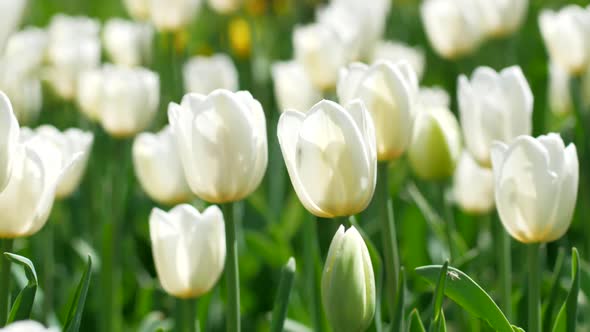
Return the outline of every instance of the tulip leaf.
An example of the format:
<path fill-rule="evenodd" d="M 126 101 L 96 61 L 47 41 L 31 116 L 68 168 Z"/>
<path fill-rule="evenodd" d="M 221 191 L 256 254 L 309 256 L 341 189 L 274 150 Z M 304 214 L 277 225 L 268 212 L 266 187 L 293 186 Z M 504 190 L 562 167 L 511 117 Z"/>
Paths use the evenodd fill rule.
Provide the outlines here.
<path fill-rule="evenodd" d="M 86 268 L 78 285 L 76 291 L 74 298 L 70 307 L 65 326 L 63 330 L 65 332 L 75 332 L 79 330 L 85 303 L 89 287 L 91 277 L 92 261 L 90 256 L 88 256 L 87 264 Z"/>
<path fill-rule="evenodd" d="M 448 267 L 447 277 L 449 277 L 444 290 L 445 295 L 458 304 L 470 313 L 486 321 L 494 329 L 501 332 L 512 332 L 513 328 L 505 316 L 496 304 L 486 292 L 474 281 L 467 275 L 461 271 L 452 267 Z M 431 265 L 417 268 L 416 273 L 430 283 L 435 284 L 439 279 L 443 266 L 439 265 Z"/>
<path fill-rule="evenodd" d="M 446 326 L 446 321 L 444 315 L 444 311 L 443 313 L 442 308 L 439 312 L 438 318 L 435 325 L 433 330 L 437 332 L 445 332 L 447 331 Z"/>
<path fill-rule="evenodd" d="M 38 281 L 35 269 L 33 263 L 28 258 L 10 253 L 3 253 L 10 261 L 23 267 L 28 281 L 26 286 L 20 292 L 15 300 L 10 312 L 7 322 L 8 323 L 20 320 L 25 320 L 30 318 L 31 313 L 38 285 Z"/>
<path fill-rule="evenodd" d="M 395 311 L 395 315 L 392 321 L 392 325 L 390 330 L 395 331 L 402 331 L 403 329 L 404 306 L 405 294 L 405 271 L 403 266 L 400 267 L 400 271 L 397 290 L 396 294 L 396 298 L 394 304 Z"/>
<path fill-rule="evenodd" d="M 560 248 L 555 262 L 553 273 L 551 280 L 550 294 L 547 300 L 544 304 L 543 311 L 543 331 L 551 331 L 554 322 L 555 310 L 557 306 L 558 296 L 561 290 L 560 283 L 560 278 L 563 268 L 565 260 L 565 250 L 562 248 Z"/>
<path fill-rule="evenodd" d="M 270 332 L 278 332 L 283 331 L 285 319 L 287 315 L 287 310 L 295 276 L 296 266 L 295 259 L 291 256 L 282 270 L 275 306 L 273 311 Z"/>
<path fill-rule="evenodd" d="M 443 265 L 440 271 L 439 277 L 435 292 L 435 296 L 433 300 L 433 306 L 434 310 L 433 319 L 433 323 L 436 323 L 438 320 L 441 312 L 444 295 L 445 283 L 446 283 L 448 267 L 448 260 Z"/>
<path fill-rule="evenodd" d="M 408 332 L 426 332 L 425 328 L 421 320 L 419 313 L 417 309 L 413 309 L 410 315 L 408 327 Z"/>
<path fill-rule="evenodd" d="M 578 305 L 577 301 L 580 287 L 580 277 L 579 279 L 580 272 L 579 255 L 577 249 L 573 247 L 572 252 L 572 283 L 566 299 L 558 314 L 553 328 L 553 332 L 575 332 L 576 328 L 576 320 Z"/>

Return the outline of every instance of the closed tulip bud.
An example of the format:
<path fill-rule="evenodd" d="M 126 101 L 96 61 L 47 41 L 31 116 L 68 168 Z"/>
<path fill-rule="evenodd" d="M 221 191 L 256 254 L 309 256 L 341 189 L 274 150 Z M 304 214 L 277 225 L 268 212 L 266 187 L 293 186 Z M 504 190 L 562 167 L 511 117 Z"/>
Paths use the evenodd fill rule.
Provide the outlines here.
<path fill-rule="evenodd" d="M 377 161 L 375 137 L 373 123 L 367 110 L 360 101 L 352 102 L 345 108 L 334 102 L 323 100 L 316 104 L 306 113 L 290 110 L 285 111 L 280 118 L 277 131 L 279 141 L 283 156 L 291 181 L 299 199 L 309 212 L 317 216 L 328 218 L 353 215 L 364 210 L 369 203 L 375 190 Z"/>
<path fill-rule="evenodd" d="M 0 3 L 0 21 L 2 22 L 0 25 L 0 54 L 2 54 L 7 40 L 12 33 L 16 30 L 20 23 L 23 17 L 24 12 L 27 4 L 27 0 L 2 0 Z"/>
<path fill-rule="evenodd" d="M 14 161 L 17 155 L 20 129 L 17 119 L 14 113 L 9 98 L 0 90 L 0 194 L 8 183 L 13 167 Z"/>
<path fill-rule="evenodd" d="M 130 16 L 136 20 L 143 21 L 148 20 L 150 16 L 150 4 L 149 4 L 151 0 L 123 0 L 124 5 L 126 9 Z"/>
<path fill-rule="evenodd" d="M 323 305 L 326 316 L 334 331 L 347 332 L 365 331 L 370 325 L 375 313 L 375 302 L 376 294 L 373 268 L 367 247 L 362 237 L 353 225 L 345 233 L 344 226 L 340 226 L 331 242 L 321 280 L 321 293 Z"/>
<path fill-rule="evenodd" d="M 493 141 L 509 142 L 517 136 L 530 134 L 532 129 L 533 94 L 519 66 L 513 66 L 504 69 L 498 73 L 487 67 L 480 67 L 475 70 L 470 81 L 463 75 L 459 76 L 458 93 L 458 98 L 461 122 L 466 146 L 475 159 L 483 166 L 490 167 L 490 147 Z"/>
<path fill-rule="evenodd" d="M 149 5 L 150 19 L 159 31 L 176 31 L 183 28 L 191 23 L 199 11 L 201 4 L 201 0 L 150 0 Z"/>
<path fill-rule="evenodd" d="M 268 153 L 265 117 L 261 104 L 246 91 L 232 92 L 225 90 L 216 90 L 206 96 L 197 94 L 186 94 L 179 105 L 171 102 L 168 109 L 169 122 L 172 130 L 188 184 L 194 194 L 208 202 L 219 203 L 238 201 L 250 195 L 259 186 L 267 167 Z"/>
<path fill-rule="evenodd" d="M 141 23 L 115 18 L 107 21 L 104 27 L 103 34 L 103 38 L 105 49 L 112 61 L 116 64 L 130 66 L 137 66 L 148 63 L 151 59 L 152 47 L 154 31 L 152 26 L 146 23 Z"/>
<path fill-rule="evenodd" d="M 58 332 L 58 329 L 54 328 L 46 328 L 41 324 L 35 321 L 29 320 L 23 320 L 21 321 L 17 321 L 7 325 L 3 328 L 0 328 L 0 332 Z"/>
<path fill-rule="evenodd" d="M 558 239 L 565 234 L 570 225 L 576 203 L 578 189 L 579 165 L 576 147 L 572 144 L 565 147 L 564 142 L 558 134 L 551 133 L 534 138 L 527 136 L 519 136 L 509 145 L 497 141 L 492 148 L 492 161 L 495 185 L 495 201 L 501 221 L 508 233 L 517 240 L 524 243 L 539 243 L 550 242 Z"/>
<path fill-rule="evenodd" d="M 162 286 L 166 292 L 178 298 L 192 298 L 201 296 L 213 288 L 223 271 L 226 253 L 224 220 L 220 209 L 216 206 L 210 206 L 202 214 L 192 206 L 183 204 L 175 207 L 168 213 L 156 208 L 152 210 L 150 217 L 150 233 L 153 256 L 158 277 Z"/>
<path fill-rule="evenodd" d="M 539 16 L 539 25 L 544 42 L 552 61 L 568 71 L 568 73 L 575 76 L 581 74 L 590 64 L 590 41 L 587 36 L 590 35 L 590 10 L 588 10 L 576 5 L 569 5 L 556 12 L 551 10 L 543 10 Z"/>
<path fill-rule="evenodd" d="M 65 99 L 73 99 L 76 95 L 76 89 L 78 85 L 78 79 L 81 72 L 98 66 L 100 62 L 101 48 L 100 44 L 99 31 L 100 27 L 98 22 L 92 19 L 85 17 L 72 17 L 59 14 L 52 18 L 48 29 L 49 35 L 49 41 L 47 53 L 49 67 L 44 70 L 44 78 L 49 82 L 56 94 Z"/>
<path fill-rule="evenodd" d="M 191 196 L 191 192 L 186 181 L 179 155 L 174 142 L 174 138 L 170 127 L 167 126 L 157 134 L 146 133 L 142 133 L 136 137 L 133 146 L 133 159 L 136 176 L 145 192 L 153 199 L 162 204 L 175 204 L 187 201 Z"/>
<path fill-rule="evenodd" d="M 321 100 L 321 92 L 316 89 L 304 69 L 302 65 L 293 61 L 275 63 L 272 67 L 272 74 L 274 86 L 274 91 L 280 112 L 290 108 L 294 109 L 305 110 L 309 109 L 316 103 Z"/>
<path fill-rule="evenodd" d="M 479 12 L 474 1 L 470 0 L 463 1 L 459 0 L 427 0 L 422 3 L 420 10 L 423 24 L 430 43 L 434 50 L 442 57 L 449 59 L 457 58 L 473 52 L 480 44 L 483 38 L 483 29 Z"/>
<path fill-rule="evenodd" d="M 409 63 L 419 79 L 423 76 L 426 61 L 424 51 L 420 48 L 410 46 L 400 42 L 380 41 L 375 47 L 372 58 L 372 62 L 387 61 L 394 63 L 404 61 Z"/>
<path fill-rule="evenodd" d="M 422 110 L 417 115 L 414 127 L 413 137 L 408 152 L 408 158 L 412 169 L 416 175 L 425 180 L 435 180 L 447 178 L 452 175 L 461 152 L 461 137 L 459 125 L 456 119 L 451 111 L 445 108 L 439 107 L 430 107 Z"/>
<path fill-rule="evenodd" d="M 241 5 L 243 1 L 244 0 L 208 0 L 208 5 L 214 10 L 219 13 L 224 14 L 228 14 L 237 10 Z"/>
<path fill-rule="evenodd" d="M 37 28 L 27 28 L 11 35 L 7 42 L 4 54 L 4 61 L 8 62 L 13 69 L 23 75 L 27 75 L 36 74 L 42 64 L 47 49 L 48 41 L 48 34 L 45 30 Z"/>
<path fill-rule="evenodd" d="M 494 1 L 484 0 L 476 0 L 477 5 L 481 16 L 481 22 L 486 34 L 491 37 L 502 37 L 510 34 L 517 30 L 525 19 L 528 6 L 528 0 L 499 0 Z"/>
<path fill-rule="evenodd" d="M 365 35 L 365 22 L 363 22 L 363 17 L 364 13 L 361 11 L 354 11 L 346 5 L 336 2 L 332 2 L 323 7 L 319 7 L 316 12 L 316 24 L 327 27 L 335 31 L 344 47 L 344 53 L 349 61 L 360 59 L 363 46 L 363 40 L 370 37 Z"/>
<path fill-rule="evenodd" d="M 461 156 L 458 164 L 455 170 L 453 181 L 453 195 L 455 201 L 464 212 L 475 214 L 484 214 L 490 212 L 494 207 L 494 181 L 492 169 L 481 167 L 468 152 L 463 152 Z"/>
<path fill-rule="evenodd" d="M 60 150 L 62 168 L 68 168 L 62 175 L 56 189 L 56 198 L 61 199 L 70 196 L 78 187 L 84 174 L 88 161 L 94 138 L 93 133 L 84 131 L 77 128 L 71 128 L 62 132 L 50 125 L 44 125 L 35 129 L 35 133 L 44 140 L 51 142 Z"/>
<path fill-rule="evenodd" d="M 96 68 L 94 69 L 88 70 L 81 73 L 78 82 L 76 101 L 81 112 L 93 121 L 100 121 L 100 111 L 101 93 L 103 82 L 102 68 Z"/>
<path fill-rule="evenodd" d="M 407 62 L 392 63 L 388 62 L 378 62 L 369 67 L 359 63 L 353 63 L 347 68 L 342 70 L 338 84 L 337 93 L 341 103 L 347 103 L 357 98 L 361 99 L 372 117 L 376 132 L 378 161 L 395 159 L 402 155 L 410 142 L 415 112 L 415 106 L 418 90 L 418 86 L 416 74 Z"/>
<path fill-rule="evenodd" d="M 329 89 L 335 86 L 338 76 L 339 69 L 351 59 L 345 42 L 335 29 L 325 24 L 314 23 L 308 25 L 296 27 L 293 33 L 293 43 L 295 56 L 295 60 L 303 65 L 304 69 L 314 85 L 321 90 Z"/>
<path fill-rule="evenodd" d="M 238 91 L 238 75 L 237 70 L 231 58 L 225 54 L 216 54 L 210 57 L 202 56 L 197 56 L 193 57 L 186 62 L 183 68 L 183 76 L 185 91 L 188 93 L 208 94 L 217 89 L 224 89 L 234 91 Z"/>
<path fill-rule="evenodd" d="M 435 107 L 450 108 L 450 98 L 446 90 L 436 86 L 432 87 L 420 87 L 418 98 L 418 104 L 422 107 Z"/>
<path fill-rule="evenodd" d="M 573 103 L 569 85 L 571 78 L 568 72 L 555 63 L 549 63 L 549 81 L 548 92 L 549 104 L 552 112 L 557 115 L 561 115 L 570 113 L 573 107 Z"/>

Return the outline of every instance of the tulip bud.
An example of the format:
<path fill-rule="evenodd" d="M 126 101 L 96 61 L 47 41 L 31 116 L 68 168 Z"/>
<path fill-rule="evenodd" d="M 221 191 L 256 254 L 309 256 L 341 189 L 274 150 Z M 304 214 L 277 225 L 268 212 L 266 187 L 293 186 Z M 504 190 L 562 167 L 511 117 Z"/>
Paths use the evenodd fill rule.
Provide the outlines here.
<path fill-rule="evenodd" d="M 376 294 L 373 268 L 367 247 L 362 237 L 353 225 L 346 233 L 341 225 L 331 242 L 322 276 L 321 287 L 322 302 L 326 316 L 334 331 L 345 332 L 365 331 L 370 325 L 375 313 L 375 302 Z"/>
<path fill-rule="evenodd" d="M 98 22 L 92 19 L 85 17 L 74 17 L 58 14 L 52 18 L 48 30 L 49 34 L 48 55 L 49 67 L 44 71 L 44 76 L 59 96 L 65 99 L 70 99 L 75 98 L 78 79 L 81 72 L 98 66 L 100 62 L 101 49 L 99 35 L 99 31 L 100 27 Z"/>
<path fill-rule="evenodd" d="M 302 65 L 293 61 L 275 63 L 272 67 L 272 73 L 274 85 L 274 91 L 276 98 L 280 113 L 289 108 L 293 109 L 306 110 L 310 108 L 321 99 L 321 93 L 313 85 L 305 71 Z"/>
<path fill-rule="evenodd" d="M 337 90 L 338 97 L 341 103 L 347 103 L 356 98 L 361 99 L 372 117 L 376 131 L 378 159 L 382 161 L 396 159 L 406 150 L 412 135 L 416 99 L 418 91 L 418 86 L 416 74 L 407 62 L 392 63 L 388 62 L 379 62 L 369 67 L 359 63 L 353 63 L 341 72 Z"/>
<path fill-rule="evenodd" d="M 587 39 L 590 34 L 590 10 L 585 9 L 577 5 L 569 5 L 556 12 L 551 10 L 543 10 L 539 16 L 539 24 L 542 36 L 552 61 L 564 68 L 571 75 L 576 76 L 581 74 L 590 64 L 590 40 Z"/>
<path fill-rule="evenodd" d="M 404 61 L 410 64 L 410 65 L 416 74 L 419 80 L 423 75 L 425 67 L 425 58 L 424 51 L 418 47 L 412 47 L 400 42 L 380 41 L 375 47 L 372 58 L 372 62 L 375 63 L 381 61 L 388 61 L 394 63 Z"/>
<path fill-rule="evenodd" d="M 519 66 L 514 66 L 503 69 L 499 74 L 489 67 L 478 67 L 473 74 L 470 82 L 464 75 L 459 76 L 458 97 L 460 116 L 466 146 L 474 158 L 483 166 L 490 167 L 490 146 L 493 141 L 509 142 L 517 136 L 531 133 L 532 125 L 533 94 Z"/>
<path fill-rule="evenodd" d="M 525 19 L 528 6 L 528 0 L 488 1 L 490 0 L 476 0 L 481 19 L 481 23 L 486 34 L 491 37 L 502 37 L 510 34 L 517 30 Z"/>
<path fill-rule="evenodd" d="M 191 196 L 191 192 L 186 181 L 184 173 L 178 152 L 174 143 L 174 138 L 170 127 L 167 126 L 157 134 L 146 133 L 142 133 L 136 137 L 133 146 L 133 160 L 136 175 L 142 187 L 151 198 L 162 204 L 173 204 L 187 201 Z"/>
<path fill-rule="evenodd" d="M 183 75 L 185 91 L 188 93 L 208 94 L 217 89 L 224 89 L 234 91 L 238 91 L 238 75 L 237 70 L 231 58 L 225 54 L 216 54 L 210 57 L 202 56 L 196 56 L 188 60 L 183 67 Z"/>
<path fill-rule="evenodd" d="M 45 30 L 37 28 L 27 28 L 11 35 L 7 42 L 4 54 L 4 61 L 9 62 L 12 67 L 22 75 L 36 75 L 44 60 L 44 56 L 46 52 L 48 43 L 48 34 Z"/>
<path fill-rule="evenodd" d="M 20 23 L 23 17 L 24 12 L 27 4 L 27 0 L 7 0 L 5 1 L 0 1 L 0 12 L 2 24 L 0 27 L 0 55 L 4 50 L 5 44 L 10 35 L 16 30 Z"/>
<path fill-rule="evenodd" d="M 423 24 L 428 38 L 434 50 L 441 56 L 448 59 L 452 59 L 460 57 L 472 52 L 478 47 L 482 40 L 484 31 L 481 22 L 481 17 L 475 2 L 471 0 L 464 1 L 450 0 L 427 0 L 422 2 L 420 10 Z"/>
<path fill-rule="evenodd" d="M 353 215 L 365 209 L 373 196 L 376 182 L 376 147 L 373 123 L 367 110 L 359 100 L 351 103 L 345 108 L 334 102 L 323 100 L 315 105 L 306 113 L 290 110 L 285 111 L 280 117 L 277 133 L 283 156 L 293 186 L 302 204 L 314 215 L 328 218 Z"/>
<path fill-rule="evenodd" d="M 494 207 L 494 182 L 492 169 L 481 167 L 468 152 L 463 152 L 461 156 L 458 164 L 455 170 L 453 182 L 453 192 L 454 198 L 459 207 L 466 212 L 474 214 L 482 214 L 490 212 Z"/>
<path fill-rule="evenodd" d="M 17 153 L 17 147 L 19 140 L 19 133 L 20 129 L 10 101 L 6 95 L 0 90 L 0 193 L 6 188 L 12 172 L 13 166 Z"/>
<path fill-rule="evenodd" d="M 3 328 L 0 328 L 0 332 L 58 332 L 58 329 L 54 328 L 46 328 L 41 324 L 35 321 L 29 320 L 24 320 L 18 321 L 12 323 L 8 325 Z"/>
<path fill-rule="evenodd" d="M 558 239 L 565 234 L 571 223 L 576 201 L 578 189 L 579 165 L 576 147 L 572 144 L 565 147 L 564 142 L 558 134 L 551 133 L 534 138 L 527 136 L 519 136 L 509 145 L 497 141 L 492 147 L 492 162 L 495 184 L 495 201 L 501 221 L 508 233 L 517 240 L 524 243 L 539 243 L 550 242 Z"/>
<path fill-rule="evenodd" d="M 249 195 L 259 186 L 267 166 L 268 152 L 265 116 L 261 104 L 246 91 L 232 92 L 225 90 L 215 90 L 207 96 L 196 94 L 186 94 L 179 105 L 171 102 L 168 109 L 169 121 L 188 184 L 194 194 L 208 202 L 219 203 L 238 201 Z"/>
<path fill-rule="evenodd" d="M 150 12 L 149 3 L 152 0 L 123 0 L 126 9 L 130 16 L 136 20 L 143 21 L 147 20 L 150 16 Z"/>
<path fill-rule="evenodd" d="M 199 11 L 201 4 L 201 0 L 176 0 L 172 1 L 168 0 L 151 0 L 149 3 L 149 11 L 151 20 L 158 30 L 163 31 L 176 31 L 185 27 L 193 20 Z"/>
<path fill-rule="evenodd" d="M 571 112 L 573 105 L 569 84 L 571 78 L 568 72 L 555 63 L 549 63 L 549 83 L 548 92 L 549 104 L 552 112 L 557 115 L 563 115 Z"/>
<path fill-rule="evenodd" d="M 215 11 L 221 14 L 228 14 L 239 9 L 243 1 L 244 0 L 208 0 L 208 5 Z"/>
<path fill-rule="evenodd" d="M 158 277 L 162 286 L 167 293 L 179 298 L 192 298 L 201 296 L 213 288 L 223 271 L 226 253 L 224 220 L 221 210 L 216 206 L 210 206 L 202 214 L 192 206 L 183 204 L 175 207 L 168 213 L 156 208 L 152 210 L 150 217 L 150 234 L 153 256 Z"/>
<path fill-rule="evenodd" d="M 103 33 L 103 37 L 105 49 L 109 56 L 115 64 L 130 66 L 137 66 L 149 63 L 151 56 L 154 31 L 151 25 L 145 23 L 141 23 L 115 18 L 107 21 L 104 27 Z"/>
<path fill-rule="evenodd" d="M 443 179 L 452 175 L 461 152 L 461 138 L 459 124 L 451 111 L 445 108 L 437 107 L 425 109 L 419 112 L 416 118 L 412 140 L 408 152 L 408 159 L 413 170 L 418 177 L 428 180 L 432 180 Z"/>

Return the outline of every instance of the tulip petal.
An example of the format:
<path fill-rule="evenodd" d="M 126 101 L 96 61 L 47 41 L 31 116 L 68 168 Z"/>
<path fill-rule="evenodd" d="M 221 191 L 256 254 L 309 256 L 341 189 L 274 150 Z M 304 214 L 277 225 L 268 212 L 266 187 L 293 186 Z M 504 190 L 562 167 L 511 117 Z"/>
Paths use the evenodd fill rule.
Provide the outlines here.
<path fill-rule="evenodd" d="M 345 68 L 341 68 L 339 74 L 339 78 L 337 86 L 337 93 L 339 100 L 342 104 L 346 104 L 356 97 L 360 85 L 364 76 L 369 68 L 366 64 L 356 62 L 351 64 Z"/>
<path fill-rule="evenodd" d="M 19 125 L 13 110 L 9 98 L 0 90 L 0 193 L 5 188 L 9 181 L 10 173 L 11 175 L 13 161 L 16 153 L 19 136 Z"/>
<path fill-rule="evenodd" d="M 518 66 L 513 66 L 503 70 L 500 74 L 502 87 L 508 103 L 510 118 L 507 124 L 510 128 L 508 136 L 504 139 L 512 139 L 519 135 L 530 135 L 532 130 L 532 120 L 531 115 L 533 108 L 533 95 L 530 87 L 520 67 Z"/>

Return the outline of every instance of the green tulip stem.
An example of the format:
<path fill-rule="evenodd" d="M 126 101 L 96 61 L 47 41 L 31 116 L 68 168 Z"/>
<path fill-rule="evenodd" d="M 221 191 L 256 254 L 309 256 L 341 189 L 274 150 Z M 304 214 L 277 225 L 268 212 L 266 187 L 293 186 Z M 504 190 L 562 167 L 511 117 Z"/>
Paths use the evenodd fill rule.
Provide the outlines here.
<path fill-rule="evenodd" d="M 55 248 L 54 244 L 55 240 L 55 225 L 51 222 L 54 220 L 49 220 L 49 222 L 44 226 L 43 233 L 40 237 L 43 244 L 44 260 L 42 263 L 44 276 L 42 276 L 44 284 L 42 286 L 44 290 L 43 309 L 44 318 L 49 319 L 54 306 L 53 307 L 54 291 L 54 282 L 53 284 L 55 273 Z"/>
<path fill-rule="evenodd" d="M 395 294 L 398 282 L 399 268 L 399 257 L 396 236 L 396 232 L 393 211 L 393 204 L 389 193 L 388 174 L 388 164 L 384 162 L 380 162 L 378 166 L 376 195 L 378 214 L 381 224 L 382 243 L 384 254 L 386 276 L 385 281 L 385 293 L 389 303 L 390 319 L 394 319 L 396 312 L 394 305 Z"/>
<path fill-rule="evenodd" d="M 320 290 L 321 261 L 317 230 L 317 221 L 314 216 L 308 215 L 303 222 L 303 232 L 304 270 L 305 288 L 307 292 L 307 303 L 309 310 L 312 323 L 312 330 L 319 332 L 324 331 L 321 301 L 319 296 Z"/>
<path fill-rule="evenodd" d="M 9 309 L 10 303 L 10 268 L 11 264 L 9 260 L 4 256 L 3 252 L 9 252 L 12 250 L 13 240 L 11 239 L 0 239 L 0 327 L 5 326 L 8 316 Z"/>
<path fill-rule="evenodd" d="M 226 229 L 225 231 L 226 239 L 226 247 L 227 255 L 225 269 L 225 274 L 227 297 L 226 327 L 228 332 L 240 332 L 240 289 L 239 280 L 238 257 L 238 244 L 236 234 L 236 221 L 234 218 L 234 203 L 227 203 L 222 205 Z"/>
<path fill-rule="evenodd" d="M 495 237 L 495 242 L 498 249 L 496 252 L 497 265 L 499 276 L 500 298 L 501 308 L 507 318 L 510 320 L 512 315 L 511 287 L 512 281 L 512 275 L 511 266 L 512 262 L 511 255 L 511 241 L 509 236 L 498 218 L 493 217 L 491 222 Z"/>
<path fill-rule="evenodd" d="M 286 265 L 282 268 L 281 277 L 279 284 L 278 291 L 273 311 L 270 332 L 280 332 L 284 330 L 284 323 L 287 315 L 287 311 L 290 297 L 293 286 L 296 268 L 295 260 L 292 256 L 288 261 Z"/>
<path fill-rule="evenodd" d="M 193 332 L 197 331 L 196 318 L 196 311 L 197 299 L 180 299 L 180 298 L 176 300 L 175 316 L 176 314 L 176 325 L 174 330 L 180 332 Z"/>
<path fill-rule="evenodd" d="M 541 332 L 541 317 L 540 294 L 541 280 L 540 257 L 540 245 L 537 243 L 527 245 L 527 255 L 529 266 L 529 270 L 527 271 L 528 277 L 528 327 L 527 331 L 536 331 Z"/>

